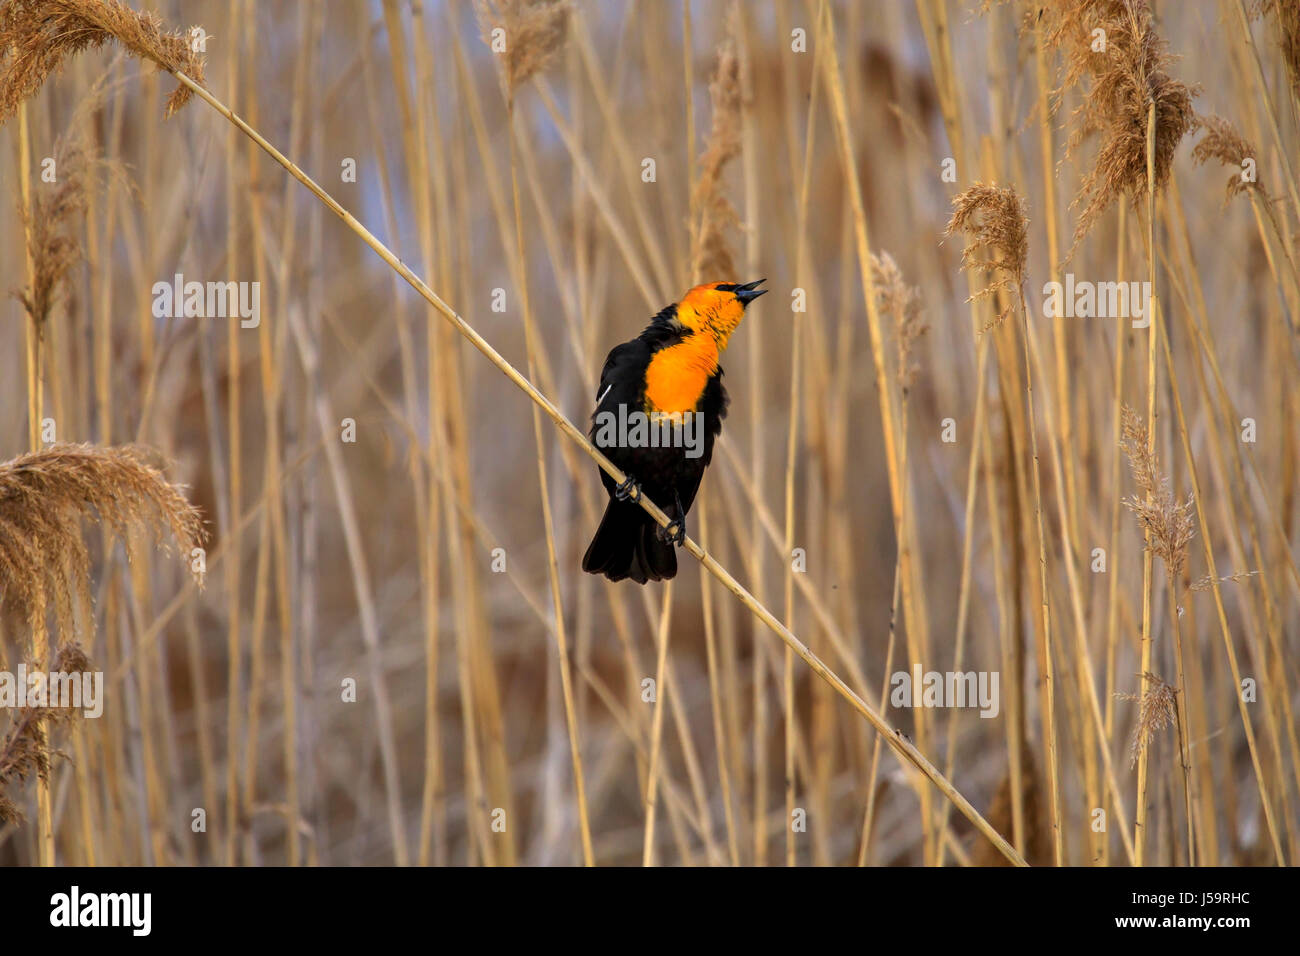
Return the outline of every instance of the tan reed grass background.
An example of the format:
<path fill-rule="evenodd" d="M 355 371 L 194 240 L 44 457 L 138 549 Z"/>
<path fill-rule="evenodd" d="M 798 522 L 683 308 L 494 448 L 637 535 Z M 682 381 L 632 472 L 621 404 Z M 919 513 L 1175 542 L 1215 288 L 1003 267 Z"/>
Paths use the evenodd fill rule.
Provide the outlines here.
<path fill-rule="evenodd" d="M 918 748 L 1031 864 L 1276 864 L 1300 857 L 1298 449 L 1297 75 L 1294 4 L 1070 2 L 977 6 L 944 0 L 859 2 L 472 4 L 466 2 L 149 3 L 167 27 L 206 29 L 205 86 L 326 189 L 579 425 L 587 418 L 602 357 L 698 279 L 769 279 L 725 357 L 731 412 L 690 526 L 691 535 Z M 923 777 L 884 749 L 868 724 L 685 554 L 671 590 L 607 585 L 577 568 L 604 501 L 592 464 L 308 192 L 203 101 L 173 97 L 175 80 L 107 45 L 66 58 L 63 71 L 0 102 L 0 191 L 11 209 L 65 209 L 48 258 L 33 259 L 21 215 L 0 225 L 0 287 L 22 292 L 54 274 L 31 363 L 25 304 L 12 298 L 0 326 L 0 459 L 27 451 L 32 410 L 54 421 L 59 441 L 156 447 L 210 524 L 204 589 L 174 559 L 88 532 L 90 614 L 49 618 L 51 647 L 74 637 L 108 684 L 104 717 L 48 726 L 56 754 L 46 784 L 5 778 L 4 792 L 25 819 L 0 824 L 0 861 L 117 864 L 980 864 L 1002 857 Z M 1043 316 L 1043 284 L 1069 273 L 1089 282 L 1156 280 L 1157 322 Z M 888 702 L 889 674 L 922 669 L 1000 671 L 1001 711 L 899 709 Z M 263 321 L 152 318 L 152 284 L 185 279 L 260 282 Z M 0 664 L 32 655 L 32 626 L 6 577 Z M 146 31 L 133 49 L 193 73 L 183 49 Z M 81 174 L 72 199 L 40 177 L 44 157 Z M 23 0 L 17 9 L 98 10 L 99 0 Z M 1089 46 L 1097 23 L 1108 31 L 1109 58 Z M 38 802 L 47 800 L 52 838 L 41 841 Z M 494 27 L 506 31 L 506 57 L 489 49 Z M 1247 151 L 1259 180 L 1240 182 Z"/>

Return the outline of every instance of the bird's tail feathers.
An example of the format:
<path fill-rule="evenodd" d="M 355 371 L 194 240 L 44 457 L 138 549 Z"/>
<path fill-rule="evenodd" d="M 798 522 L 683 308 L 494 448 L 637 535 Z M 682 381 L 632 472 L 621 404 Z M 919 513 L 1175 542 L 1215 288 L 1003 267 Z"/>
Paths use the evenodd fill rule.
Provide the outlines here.
<path fill-rule="evenodd" d="M 611 499 L 599 527 L 584 556 L 582 565 L 585 572 L 604 575 L 614 581 L 630 579 L 642 584 L 650 580 L 667 580 L 673 578 L 678 570 L 674 546 L 659 539 L 656 524 L 638 503 Z"/>

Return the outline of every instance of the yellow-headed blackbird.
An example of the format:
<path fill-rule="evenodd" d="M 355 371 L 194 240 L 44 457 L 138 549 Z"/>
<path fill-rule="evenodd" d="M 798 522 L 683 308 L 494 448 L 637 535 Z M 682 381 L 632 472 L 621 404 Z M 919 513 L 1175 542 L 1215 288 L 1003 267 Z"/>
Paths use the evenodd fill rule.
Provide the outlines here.
<path fill-rule="evenodd" d="M 750 302 L 768 290 L 758 290 L 761 279 L 747 284 L 711 283 L 692 288 L 681 301 L 662 310 L 638 337 L 611 350 L 600 377 L 591 433 L 592 440 L 628 477 L 621 486 L 602 470 L 600 474 L 611 500 L 583 559 L 583 570 L 617 581 L 628 578 L 640 583 L 673 578 L 678 570 L 674 547 L 685 539 L 685 517 L 695 497 L 728 404 L 718 360 Z M 644 493 L 670 517 L 671 525 L 661 529 L 635 499 Z"/>

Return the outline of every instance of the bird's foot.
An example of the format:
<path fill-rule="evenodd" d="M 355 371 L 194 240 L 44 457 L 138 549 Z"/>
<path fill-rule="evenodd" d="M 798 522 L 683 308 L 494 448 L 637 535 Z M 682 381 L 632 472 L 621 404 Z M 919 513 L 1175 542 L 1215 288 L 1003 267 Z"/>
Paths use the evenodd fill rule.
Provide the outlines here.
<path fill-rule="evenodd" d="M 684 518 L 678 518 L 671 521 L 668 525 L 659 527 L 656 532 L 659 540 L 665 543 L 681 546 L 685 542 L 686 535 L 685 522 Z"/>
<path fill-rule="evenodd" d="M 641 489 L 633 477 L 629 476 L 624 481 L 616 486 L 614 490 L 614 495 L 617 500 L 622 501 L 630 500 L 635 501 L 639 500 L 641 496 Z"/>

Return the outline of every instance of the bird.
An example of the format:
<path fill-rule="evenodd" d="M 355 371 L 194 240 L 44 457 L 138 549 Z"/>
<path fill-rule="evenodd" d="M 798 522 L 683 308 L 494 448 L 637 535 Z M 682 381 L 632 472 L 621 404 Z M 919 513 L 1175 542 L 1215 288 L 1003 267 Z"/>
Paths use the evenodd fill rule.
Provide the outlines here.
<path fill-rule="evenodd" d="M 754 299 L 766 293 L 762 279 L 748 283 L 712 282 L 696 286 L 675 303 L 661 310 L 637 337 L 614 348 L 605 360 L 598 387 L 589 438 L 627 477 L 619 484 L 601 468 L 600 477 L 610 499 L 583 559 L 582 570 L 617 581 L 629 579 L 641 584 L 672 579 L 678 570 L 674 547 L 686 538 L 686 516 L 694 500 L 727 410 L 728 400 L 719 359 Z M 671 523 L 661 528 L 637 501 L 644 494 L 668 515 Z"/>

